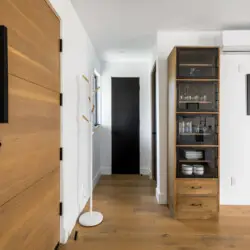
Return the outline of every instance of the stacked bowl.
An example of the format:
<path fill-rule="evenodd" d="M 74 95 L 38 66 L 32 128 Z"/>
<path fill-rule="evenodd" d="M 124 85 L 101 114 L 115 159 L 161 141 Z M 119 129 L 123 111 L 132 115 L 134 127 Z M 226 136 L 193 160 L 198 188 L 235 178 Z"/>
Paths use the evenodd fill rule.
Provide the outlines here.
<path fill-rule="evenodd" d="M 203 158 L 203 155 L 201 151 L 185 151 L 185 158 L 189 160 L 195 160 Z"/>

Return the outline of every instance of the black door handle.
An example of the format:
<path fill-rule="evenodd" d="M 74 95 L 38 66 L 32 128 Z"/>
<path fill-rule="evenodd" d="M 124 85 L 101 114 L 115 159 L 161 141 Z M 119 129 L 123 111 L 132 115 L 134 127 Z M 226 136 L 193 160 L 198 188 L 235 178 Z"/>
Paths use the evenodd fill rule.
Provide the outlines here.
<path fill-rule="evenodd" d="M 151 133 L 154 135 L 156 135 L 156 132 Z"/>

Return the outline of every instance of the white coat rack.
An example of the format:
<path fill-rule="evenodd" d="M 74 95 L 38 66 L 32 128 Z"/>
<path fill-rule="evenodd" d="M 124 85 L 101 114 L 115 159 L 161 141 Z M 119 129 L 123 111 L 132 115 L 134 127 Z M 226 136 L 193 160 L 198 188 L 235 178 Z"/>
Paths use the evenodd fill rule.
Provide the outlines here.
<path fill-rule="evenodd" d="M 79 221 L 80 225 L 87 227 L 97 226 L 98 225 L 103 221 L 103 217 L 102 213 L 95 211 L 93 211 L 93 113 L 95 109 L 95 107 L 93 103 L 93 96 L 98 89 L 93 90 L 92 85 L 92 80 L 90 83 L 86 76 L 82 75 L 80 78 L 85 80 L 86 84 L 90 85 L 90 96 L 88 97 L 89 109 L 89 114 L 87 115 L 82 114 L 81 120 L 82 119 L 84 119 L 88 123 L 91 128 L 90 131 L 91 131 L 90 136 L 90 172 L 89 170 L 90 176 L 89 175 L 90 181 L 90 201 L 89 212 L 85 212 L 80 216 Z"/>

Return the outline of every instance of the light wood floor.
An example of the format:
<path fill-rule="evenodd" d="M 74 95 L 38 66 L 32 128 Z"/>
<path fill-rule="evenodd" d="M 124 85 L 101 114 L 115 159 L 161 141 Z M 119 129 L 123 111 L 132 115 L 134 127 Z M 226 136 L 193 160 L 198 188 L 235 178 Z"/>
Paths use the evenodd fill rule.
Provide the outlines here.
<path fill-rule="evenodd" d="M 101 211 L 104 215 L 104 220 L 102 224 L 93 228 L 83 228 L 77 225 L 67 245 L 59 247 L 62 250 L 152 250 L 158 249 L 171 250 L 225 250 L 229 249 L 250 250 L 250 207 L 221 207 L 220 217 L 218 221 L 197 221 L 192 220 L 178 221 L 170 218 L 167 207 L 158 205 L 155 199 L 155 183 L 146 177 L 138 176 L 103 176 L 100 181 L 95 190 L 95 198 L 94 205 L 96 210 Z M 78 239 L 74 241 L 74 232 L 78 230 Z"/>

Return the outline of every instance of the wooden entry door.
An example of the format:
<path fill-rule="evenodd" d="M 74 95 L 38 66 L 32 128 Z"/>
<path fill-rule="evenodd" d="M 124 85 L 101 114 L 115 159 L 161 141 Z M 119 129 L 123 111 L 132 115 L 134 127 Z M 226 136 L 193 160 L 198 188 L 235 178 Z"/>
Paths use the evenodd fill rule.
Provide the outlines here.
<path fill-rule="evenodd" d="M 0 151 L 0 250 L 49 250 L 54 248 L 59 240 L 59 211 L 60 191 L 59 187 L 60 179 L 59 173 L 60 161 L 59 155 L 60 141 L 60 107 L 59 103 L 60 89 L 60 56 L 59 51 L 60 21 L 45 0 L 0 0 L 0 25 L 6 26 L 8 30 L 8 40 L 9 116 L 9 124 L 0 124 L 0 140 L 1 144 Z"/>
<path fill-rule="evenodd" d="M 112 78 L 112 174 L 140 174 L 140 152 L 139 115 L 139 78 Z"/>

